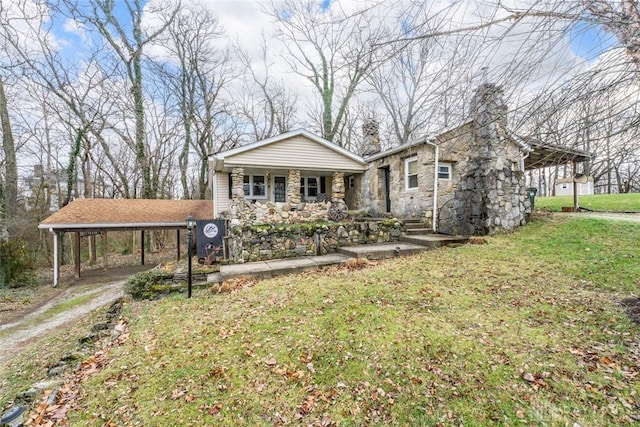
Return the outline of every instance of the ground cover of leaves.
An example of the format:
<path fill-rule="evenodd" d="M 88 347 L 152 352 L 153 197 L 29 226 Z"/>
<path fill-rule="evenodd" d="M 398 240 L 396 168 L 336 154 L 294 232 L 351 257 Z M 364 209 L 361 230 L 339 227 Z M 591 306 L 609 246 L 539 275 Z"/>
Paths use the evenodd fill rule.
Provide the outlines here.
<path fill-rule="evenodd" d="M 191 300 L 176 295 L 160 301 L 129 303 L 124 310 L 130 333 L 126 342 L 107 351 L 103 368 L 82 382 L 68 414 L 70 425 L 455 425 L 630 425 L 640 422 L 640 327 L 627 316 L 621 300 L 637 297 L 640 275 L 640 225 L 593 220 L 545 218 L 527 226 L 514 234 L 487 238 L 487 243 L 435 250 L 410 257 L 392 259 L 356 269 L 366 263 L 262 281 L 238 281 L 212 291 L 197 292 Z"/>

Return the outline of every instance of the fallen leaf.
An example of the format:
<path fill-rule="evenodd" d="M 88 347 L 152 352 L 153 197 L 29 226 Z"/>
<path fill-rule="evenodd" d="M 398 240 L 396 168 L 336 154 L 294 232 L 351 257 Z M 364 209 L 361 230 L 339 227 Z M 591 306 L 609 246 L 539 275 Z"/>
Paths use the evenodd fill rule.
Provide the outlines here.
<path fill-rule="evenodd" d="M 277 365 L 277 360 L 274 358 L 272 357 L 268 359 L 265 362 L 266 365 L 272 367 Z"/>

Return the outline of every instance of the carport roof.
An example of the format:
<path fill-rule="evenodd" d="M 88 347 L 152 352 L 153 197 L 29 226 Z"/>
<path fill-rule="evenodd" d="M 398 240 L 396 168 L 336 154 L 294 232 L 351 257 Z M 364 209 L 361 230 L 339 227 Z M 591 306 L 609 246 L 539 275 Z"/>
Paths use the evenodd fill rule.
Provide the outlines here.
<path fill-rule="evenodd" d="M 212 218 L 213 212 L 213 205 L 211 200 L 176 200 L 144 199 L 78 199 L 73 201 L 41 222 L 38 228 L 43 229 L 50 229 L 56 232 L 68 232 L 110 230 L 114 231 L 152 229 L 177 229 L 186 227 L 185 220 L 188 215 L 192 215 L 196 219 L 205 219 Z"/>
<path fill-rule="evenodd" d="M 526 143 L 530 146 L 532 150 L 524 161 L 526 170 L 536 169 L 545 167 L 563 165 L 569 163 L 580 163 L 589 161 L 595 157 L 595 154 L 583 150 L 544 143 L 531 139 L 524 139 Z"/>

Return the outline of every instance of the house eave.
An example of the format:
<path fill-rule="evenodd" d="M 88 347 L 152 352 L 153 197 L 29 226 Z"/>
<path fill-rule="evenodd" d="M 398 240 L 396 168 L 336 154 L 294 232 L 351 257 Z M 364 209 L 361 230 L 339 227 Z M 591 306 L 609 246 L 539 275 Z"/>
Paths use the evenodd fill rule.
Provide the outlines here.
<path fill-rule="evenodd" d="M 147 223 L 93 223 L 89 224 L 85 223 L 42 223 L 38 225 L 38 229 L 49 230 L 54 231 L 58 230 L 95 229 L 95 230 L 102 229 L 106 230 L 113 229 L 142 229 L 165 228 L 186 228 L 186 224 L 185 220 L 180 222 Z"/>

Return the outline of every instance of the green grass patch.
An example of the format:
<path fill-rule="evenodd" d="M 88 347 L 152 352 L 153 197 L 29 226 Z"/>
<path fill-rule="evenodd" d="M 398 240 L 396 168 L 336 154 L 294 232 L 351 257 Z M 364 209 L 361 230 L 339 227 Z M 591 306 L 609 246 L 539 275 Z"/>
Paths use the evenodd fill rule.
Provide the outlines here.
<path fill-rule="evenodd" d="M 598 211 L 621 212 L 640 212 L 640 193 L 627 193 L 625 194 L 612 194 L 590 195 L 579 196 L 579 206 Z M 553 197 L 537 197 L 535 201 L 535 209 L 545 208 L 555 212 L 561 211 L 562 207 L 569 207 L 573 206 L 573 196 L 557 196 Z"/>
<path fill-rule="evenodd" d="M 179 294 L 156 302 L 134 302 L 124 310 L 130 322 L 130 337 L 124 345 L 111 350 L 109 367 L 85 382 L 77 408 L 72 414 L 70 425 L 337 425 L 348 426 L 371 425 L 608 425 L 631 424 L 640 418 L 639 326 L 629 322 L 618 300 L 637 292 L 640 275 L 638 268 L 640 224 L 573 218 L 537 220 L 513 234 L 488 237 L 488 244 L 439 249 L 414 256 L 392 259 L 357 272 L 339 268 L 266 280 L 228 294 L 197 293 L 190 300 Z"/>

